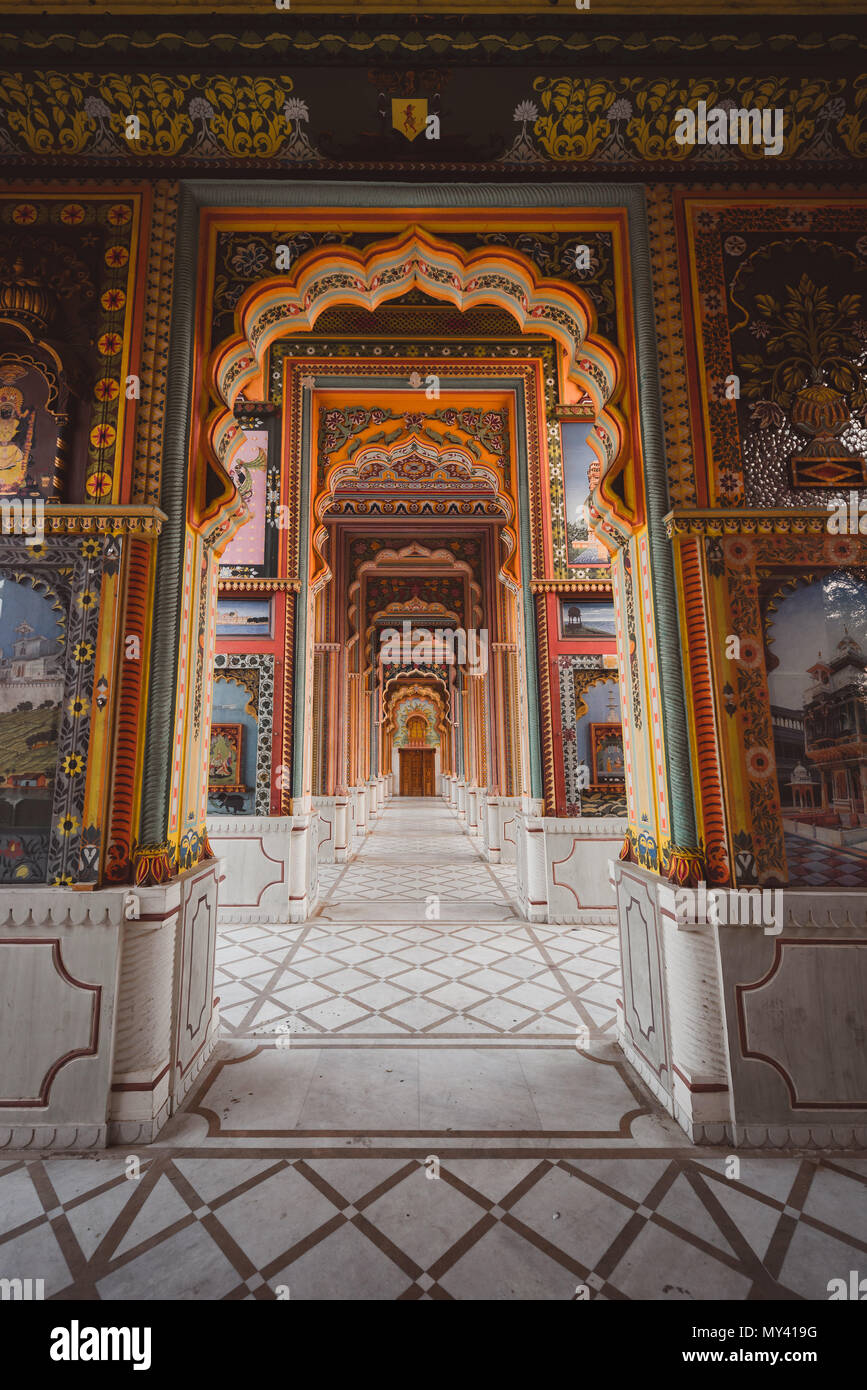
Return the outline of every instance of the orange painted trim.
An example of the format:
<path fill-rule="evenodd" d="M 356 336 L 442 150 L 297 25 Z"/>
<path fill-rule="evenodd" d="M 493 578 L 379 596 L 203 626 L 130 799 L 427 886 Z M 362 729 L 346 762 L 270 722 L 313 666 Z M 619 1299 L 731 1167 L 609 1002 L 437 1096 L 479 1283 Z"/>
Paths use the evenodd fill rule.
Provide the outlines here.
<path fill-rule="evenodd" d="M 704 592 L 700 544 L 698 537 L 681 540 L 677 546 L 680 562 L 685 623 L 684 643 L 686 660 L 684 666 L 687 689 L 690 731 L 693 736 L 694 768 L 700 794 L 698 809 L 709 882 L 722 885 L 731 881 L 727 833 L 719 755 L 713 681 L 708 648 L 708 629 Z"/>
<path fill-rule="evenodd" d="M 117 707 L 113 737 L 114 756 L 107 833 L 105 839 L 104 879 L 113 883 L 129 881 L 137 812 L 137 786 L 143 749 L 143 724 L 151 613 L 149 605 L 153 584 L 152 547 L 144 542 L 131 539 L 125 570 L 126 597 L 118 628 L 116 648 L 117 668 Z M 140 660 L 127 659 L 127 639 L 130 635 L 139 639 Z"/>
<path fill-rule="evenodd" d="M 136 460 L 135 447 L 137 428 L 137 401 L 125 399 L 126 377 L 132 375 L 141 376 L 145 308 L 149 262 L 149 235 L 151 231 L 154 202 L 153 189 L 149 184 L 140 187 L 137 221 L 130 253 L 130 263 L 135 266 L 134 285 L 128 285 L 128 304 L 131 304 L 132 313 L 125 326 L 125 351 L 120 370 L 120 390 L 119 413 L 122 427 L 118 432 L 122 441 L 115 468 L 112 495 L 112 502 L 129 503 L 132 499 L 133 475 Z M 150 382 L 142 384 L 147 390 Z"/>

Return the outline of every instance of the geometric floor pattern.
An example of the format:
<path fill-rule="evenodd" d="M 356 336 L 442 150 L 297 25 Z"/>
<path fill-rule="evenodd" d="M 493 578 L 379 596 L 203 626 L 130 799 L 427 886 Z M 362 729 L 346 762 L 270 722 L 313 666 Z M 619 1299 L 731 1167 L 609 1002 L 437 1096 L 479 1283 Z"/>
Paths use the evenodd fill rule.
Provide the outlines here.
<path fill-rule="evenodd" d="M 392 801 L 353 862 L 325 869 L 326 896 L 312 920 L 289 929 L 257 924 L 221 927 L 217 983 L 224 1038 L 187 1103 L 151 1147 L 78 1156 L 0 1156 L 0 1278 L 44 1279 L 47 1297 L 59 1299 L 490 1299 L 711 1300 L 826 1299 L 828 1281 L 867 1267 L 867 1160 L 859 1156 L 804 1157 L 694 1148 L 627 1067 L 612 1038 L 619 973 L 615 934 L 610 927 L 550 928 L 524 922 L 516 909 L 514 869 L 488 865 L 446 806 L 434 801 Z"/>
<path fill-rule="evenodd" d="M 378 1039 L 456 1037 L 510 1038 L 517 1035 L 559 1039 L 574 1034 L 577 1023 L 605 1033 L 613 1028 L 620 966 L 612 927 L 585 927 L 567 931 L 516 922 L 509 928 L 486 923 L 393 925 L 323 924 L 316 920 L 303 926 L 270 933 L 258 925 L 222 926 L 217 965 L 216 989 L 226 1036 L 255 1037 L 285 1023 L 296 1038 Z"/>
<path fill-rule="evenodd" d="M 796 834 L 785 833 L 786 855 L 790 876 L 796 883 L 818 887 L 829 885 L 852 888 L 867 887 L 867 854 L 864 849 L 832 847 Z"/>
<path fill-rule="evenodd" d="M 138 1179 L 126 1178 L 124 1155 L 0 1162 L 0 1187 L 5 1193 L 0 1241 L 0 1266 L 9 1277 L 43 1277 L 49 1299 L 439 1299 L 568 1300 L 580 1297 L 649 1300 L 825 1299 L 828 1279 L 864 1268 L 867 1241 L 867 1162 L 743 1158 L 739 1180 L 725 1178 L 725 1158 L 669 1155 L 588 1157 L 576 1160 L 451 1158 L 440 1161 L 438 1178 L 424 1159 L 327 1158 L 286 1159 L 278 1154 L 214 1156 L 148 1150 Z"/>
<path fill-rule="evenodd" d="M 515 867 L 488 865 L 468 836 L 456 833 L 455 817 L 440 800 L 391 802 L 354 861 L 322 870 L 328 892 L 311 922 L 279 931 L 255 923 L 222 927 L 215 980 L 224 1032 L 235 1039 L 290 1031 L 293 1042 L 320 1040 L 379 1042 L 478 1039 L 505 1041 L 515 1037 L 561 1042 L 581 1026 L 600 1035 L 613 1031 L 620 961 L 613 927 L 549 928 L 522 922 L 515 904 Z"/>

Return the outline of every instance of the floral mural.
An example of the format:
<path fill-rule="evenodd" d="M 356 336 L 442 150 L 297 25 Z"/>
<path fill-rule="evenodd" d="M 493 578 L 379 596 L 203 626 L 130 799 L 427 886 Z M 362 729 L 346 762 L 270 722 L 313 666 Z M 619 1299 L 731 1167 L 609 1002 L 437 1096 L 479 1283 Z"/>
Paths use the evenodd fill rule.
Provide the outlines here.
<path fill-rule="evenodd" d="M 411 726 L 411 721 L 423 720 L 425 726 L 424 739 L 427 746 L 436 747 L 440 742 L 440 736 L 437 727 L 439 716 L 436 706 L 433 701 L 419 696 L 402 701 L 397 708 L 395 719 L 395 727 L 394 746 L 398 748 L 406 747 L 409 743 L 417 741 L 414 736 L 418 730 Z"/>
<path fill-rule="evenodd" d="M 698 294 L 694 307 L 696 344 L 690 356 L 695 396 L 701 403 L 709 471 L 707 499 L 726 507 L 826 507 L 828 499 L 867 482 L 867 239 L 864 206 L 795 198 L 763 202 L 707 196 L 685 197 L 686 228 L 692 239 Z"/>

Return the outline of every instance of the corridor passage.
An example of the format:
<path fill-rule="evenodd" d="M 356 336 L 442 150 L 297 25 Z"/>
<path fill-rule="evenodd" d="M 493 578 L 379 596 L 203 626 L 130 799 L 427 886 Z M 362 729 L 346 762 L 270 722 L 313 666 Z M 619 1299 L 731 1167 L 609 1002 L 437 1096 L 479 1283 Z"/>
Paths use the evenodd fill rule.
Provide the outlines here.
<path fill-rule="evenodd" d="M 243 925 L 223 928 L 216 983 L 224 1031 L 230 1038 L 269 1037 L 278 1029 L 290 1029 L 293 1041 L 405 1043 L 415 1046 L 433 1042 L 505 1044 L 572 1046 L 579 1026 L 600 1038 L 613 1030 L 619 973 L 615 933 L 611 927 L 563 929 L 527 924 L 518 915 L 514 865 L 489 866 L 450 809 L 439 799 L 393 799 L 351 863 L 322 868 L 325 897 L 310 923 L 275 934 L 272 927 Z"/>
<path fill-rule="evenodd" d="M 454 814 L 440 798 L 393 798 L 350 865 L 323 867 L 321 876 L 327 899 L 319 914 L 330 921 L 414 922 L 438 919 L 443 922 L 466 921 L 468 901 L 473 903 L 473 918 L 501 922 L 517 916 L 512 901 L 516 890 L 514 865 L 490 866 L 481 855 L 471 838 L 463 833 Z"/>
<path fill-rule="evenodd" d="M 222 929 L 217 975 L 224 1039 L 182 1113 L 169 1123 L 157 1144 L 140 1149 L 141 1177 L 127 1180 L 128 1148 L 80 1156 L 0 1158 L 0 1252 L 4 1266 L 45 1278 L 48 1296 L 98 1298 L 273 1299 L 383 1299 L 824 1299 L 827 1271 L 855 1269 L 867 1249 L 867 1162 L 741 1152 L 735 1175 L 724 1151 L 693 1148 L 628 1069 L 614 1043 L 618 958 L 614 928 L 534 926 L 517 916 L 513 867 L 490 867 L 442 801 L 394 799 L 352 862 L 324 869 L 326 895 L 314 918 L 299 926 L 227 925 Z"/>

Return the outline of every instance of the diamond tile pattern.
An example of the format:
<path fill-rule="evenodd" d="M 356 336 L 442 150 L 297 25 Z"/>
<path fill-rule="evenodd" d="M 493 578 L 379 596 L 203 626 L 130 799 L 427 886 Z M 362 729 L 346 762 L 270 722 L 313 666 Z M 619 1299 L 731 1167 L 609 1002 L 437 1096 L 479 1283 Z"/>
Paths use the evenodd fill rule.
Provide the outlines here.
<path fill-rule="evenodd" d="M 217 983 L 224 1033 L 239 1038 L 262 1036 L 282 1020 L 299 1036 L 378 1034 L 385 1038 L 487 1033 L 500 1037 L 529 1034 L 569 1037 L 580 1023 L 599 1035 L 613 1032 L 620 962 L 612 927 L 552 928 L 525 923 L 516 915 L 514 866 L 489 866 L 469 836 L 459 833 L 453 814 L 440 801 L 392 801 L 352 863 L 334 867 L 326 878 L 327 894 L 315 917 L 306 924 L 263 933 L 259 923 L 223 927 L 217 958 Z M 478 921 L 478 907 L 486 907 L 502 921 Z M 377 922 L 371 922 L 371 907 L 377 908 Z"/>
<path fill-rule="evenodd" d="M 276 1299 L 324 1299 L 637 1299 L 641 1300 L 826 1299 L 828 1281 L 864 1264 L 865 1244 L 856 1235 L 808 1212 L 810 1194 L 830 1184 L 847 1211 L 867 1208 L 867 1166 L 787 1159 L 784 1195 L 770 1196 L 762 1177 L 778 1160 L 766 1157 L 745 1158 L 737 1182 L 725 1177 L 725 1160 L 700 1156 L 650 1160 L 623 1153 L 605 1160 L 376 1158 L 258 1155 L 242 1159 L 152 1148 L 136 1181 L 126 1178 L 123 1162 L 115 1157 L 19 1159 L 0 1176 L 0 1199 L 13 1182 L 22 1203 L 17 1219 L 0 1237 L 1 1276 L 45 1279 L 47 1297 L 65 1299 Z M 82 1178 L 70 1192 L 65 1179 L 74 1165 Z M 634 1193 L 648 1187 L 643 1203 Z"/>
<path fill-rule="evenodd" d="M 867 1160 L 848 1155 L 826 1159 L 741 1152 L 737 1179 L 726 1155 L 693 1149 L 627 1068 L 612 1039 L 619 972 L 615 933 L 606 927 L 547 928 L 520 920 L 511 866 L 488 866 L 445 806 L 431 802 L 392 802 L 353 863 L 324 870 L 327 897 L 312 921 L 283 929 L 253 923 L 222 929 L 217 970 L 224 1039 L 187 1103 L 154 1145 L 140 1151 L 140 1176 L 127 1177 L 127 1151 L 78 1156 L 3 1155 L 0 1161 L 0 1278 L 44 1279 L 47 1298 L 98 1300 L 357 1300 L 398 1299 L 607 1300 L 826 1299 L 828 1281 L 864 1267 L 867 1256 Z M 590 1043 L 574 1045 L 582 1023 Z"/>

